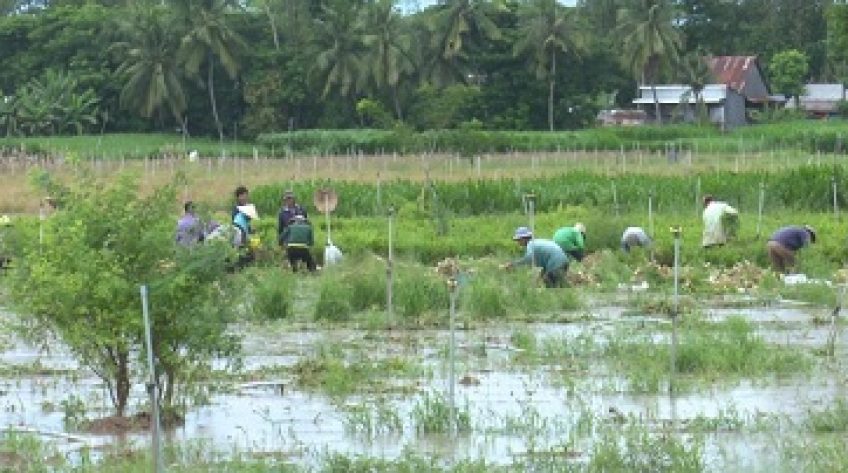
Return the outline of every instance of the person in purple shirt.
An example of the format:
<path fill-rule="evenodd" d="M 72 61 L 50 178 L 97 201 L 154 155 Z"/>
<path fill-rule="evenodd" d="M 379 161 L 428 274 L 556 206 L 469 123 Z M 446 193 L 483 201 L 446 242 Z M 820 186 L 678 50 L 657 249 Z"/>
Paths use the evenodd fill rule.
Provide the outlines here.
<path fill-rule="evenodd" d="M 309 219 L 306 210 L 301 205 L 297 204 L 294 194 L 291 190 L 287 190 L 284 194 L 281 208 L 278 217 L 278 239 L 281 239 L 285 229 L 294 218 L 296 216 L 301 216 L 305 219 Z"/>
<path fill-rule="evenodd" d="M 816 242 L 816 234 L 814 229 L 808 225 L 804 226 L 789 226 L 783 227 L 778 230 L 772 235 L 767 243 L 767 248 L 768 254 L 774 269 L 786 275 L 795 265 L 795 253 L 802 248 Z"/>
<path fill-rule="evenodd" d="M 185 247 L 190 247 L 198 243 L 203 241 L 204 235 L 203 226 L 201 221 L 196 216 L 193 202 L 189 201 L 184 204 L 184 215 L 178 220 L 176 234 L 176 242 Z"/>

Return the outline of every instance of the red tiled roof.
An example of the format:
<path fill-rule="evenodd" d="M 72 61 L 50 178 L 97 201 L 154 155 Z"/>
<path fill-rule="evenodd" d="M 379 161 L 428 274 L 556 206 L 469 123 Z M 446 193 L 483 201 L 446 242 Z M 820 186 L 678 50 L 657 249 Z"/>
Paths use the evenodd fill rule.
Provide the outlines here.
<path fill-rule="evenodd" d="M 708 62 L 713 74 L 718 82 L 725 84 L 735 91 L 740 92 L 745 86 L 746 75 L 749 70 L 757 67 L 757 56 L 715 56 L 709 58 Z"/>

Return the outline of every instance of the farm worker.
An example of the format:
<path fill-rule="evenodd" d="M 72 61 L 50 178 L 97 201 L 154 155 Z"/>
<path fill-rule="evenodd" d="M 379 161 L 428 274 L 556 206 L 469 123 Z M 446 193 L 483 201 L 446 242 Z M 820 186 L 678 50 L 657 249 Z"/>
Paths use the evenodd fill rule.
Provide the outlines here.
<path fill-rule="evenodd" d="M 713 196 L 708 195 L 703 198 L 704 205 L 703 218 L 704 228 L 703 233 L 702 246 L 705 248 L 724 245 L 728 240 L 734 236 L 738 225 L 738 211 L 734 208 L 725 202 L 715 200 Z"/>
<path fill-rule="evenodd" d="M 585 251 L 586 227 L 581 223 L 575 223 L 574 227 L 563 227 L 557 230 L 553 236 L 553 241 L 571 258 L 581 262 L 584 257 Z"/>
<path fill-rule="evenodd" d="M 298 261 L 303 261 L 310 272 L 316 271 L 315 264 L 310 249 L 314 244 L 314 237 L 311 225 L 303 215 L 295 215 L 283 231 L 280 237 L 280 244 L 285 247 L 288 260 L 293 272 L 297 272 Z"/>
<path fill-rule="evenodd" d="M 502 269 L 508 269 L 520 265 L 529 264 L 541 268 L 541 276 L 547 288 L 558 287 L 562 285 L 568 264 L 568 257 L 561 247 L 552 240 L 540 239 L 534 239 L 531 231 L 526 227 L 518 227 L 514 233 L 513 240 L 517 242 L 519 246 L 525 248 L 525 255 L 517 260 L 503 264 Z"/>
<path fill-rule="evenodd" d="M 232 213 L 232 222 L 237 231 L 233 243 L 242 253 L 239 258 L 238 266 L 243 266 L 251 262 L 255 259 L 255 251 L 258 247 L 260 242 L 258 236 L 253 234 L 251 223 L 259 218 L 255 206 L 249 203 L 249 192 L 247 188 L 243 186 L 239 186 L 235 191 L 236 203 Z"/>
<path fill-rule="evenodd" d="M 646 247 L 650 245 L 651 241 L 644 229 L 640 227 L 627 227 L 624 231 L 621 238 L 621 247 L 624 252 L 629 253 L 630 249 L 634 247 Z"/>
<path fill-rule="evenodd" d="M 308 215 L 305 209 L 301 205 L 297 204 L 294 194 L 291 190 L 286 190 L 283 196 L 283 202 L 278 217 L 278 237 L 281 237 L 283 231 L 296 215 L 304 216 L 304 219 L 308 219 Z"/>
<path fill-rule="evenodd" d="M 189 247 L 203 241 L 204 235 L 202 222 L 196 216 L 193 201 L 189 201 L 184 204 L 184 215 L 177 221 L 176 240 L 177 243 L 185 247 Z"/>
<path fill-rule="evenodd" d="M 11 258 L 1 253 L 0 254 L 0 270 L 6 270 L 10 266 Z M 12 224 L 12 219 L 7 215 L 2 215 L 0 218 L 0 230 L 6 227 L 10 227 Z M 3 240 L 3 236 L 0 232 L 0 251 L 4 250 Z"/>
<path fill-rule="evenodd" d="M 816 233 L 812 226 L 806 225 L 804 226 L 787 226 L 779 229 L 772 235 L 767 243 L 767 249 L 769 257 L 775 270 L 785 274 L 795 266 L 795 252 L 808 245 L 816 242 Z"/>

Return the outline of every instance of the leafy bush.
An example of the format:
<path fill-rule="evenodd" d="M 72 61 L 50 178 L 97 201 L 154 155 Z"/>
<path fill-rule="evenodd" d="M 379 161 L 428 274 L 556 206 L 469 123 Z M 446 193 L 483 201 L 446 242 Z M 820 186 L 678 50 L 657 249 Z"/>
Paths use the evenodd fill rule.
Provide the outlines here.
<path fill-rule="evenodd" d="M 314 312 L 314 317 L 319 320 L 324 319 L 332 321 L 345 321 L 349 319 L 353 310 L 350 302 L 351 296 L 351 289 L 335 279 L 327 279 L 322 282 L 318 298 Z"/>
<path fill-rule="evenodd" d="M 420 268 L 410 267 L 398 272 L 395 282 L 395 303 L 398 307 L 401 315 L 408 318 L 419 317 L 427 312 L 440 311 L 446 311 L 449 306 L 449 297 L 446 283 L 434 274 Z"/>
<path fill-rule="evenodd" d="M 293 280 L 290 273 L 276 267 L 269 269 L 264 269 L 256 273 L 251 285 L 252 291 L 251 311 L 254 317 L 259 320 L 278 320 L 287 318 L 292 315 L 293 303 Z"/>

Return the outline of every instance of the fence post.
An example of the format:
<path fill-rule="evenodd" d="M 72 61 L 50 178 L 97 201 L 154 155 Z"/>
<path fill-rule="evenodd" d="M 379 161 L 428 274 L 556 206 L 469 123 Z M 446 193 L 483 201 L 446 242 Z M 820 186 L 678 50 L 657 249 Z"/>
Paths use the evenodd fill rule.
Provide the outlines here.
<path fill-rule="evenodd" d="M 831 179 L 832 192 L 833 202 L 833 207 L 834 217 L 837 218 L 839 217 L 838 199 L 837 188 L 837 182 L 834 174 Z"/>
<path fill-rule="evenodd" d="M 145 338 L 147 353 L 148 368 L 150 373 L 150 379 L 147 386 L 152 410 L 151 417 L 152 452 L 153 456 L 153 473 L 164 473 L 161 445 L 161 430 L 159 414 L 158 388 L 156 378 L 152 347 L 151 323 L 150 322 L 148 304 L 148 289 L 146 285 L 142 285 L 140 289 L 142 304 L 143 320 L 145 328 Z"/>
<path fill-rule="evenodd" d="M 388 210 L 388 243 L 387 276 L 387 315 L 390 328 L 391 327 L 394 319 L 393 304 L 393 224 L 395 212 L 394 206 L 390 206 Z"/>
<path fill-rule="evenodd" d="M 670 354 L 670 366 L 669 393 L 673 393 L 674 389 L 674 378 L 676 371 L 676 360 L 678 340 L 678 332 L 679 298 L 679 278 L 680 256 L 681 235 L 682 231 L 679 226 L 671 229 L 674 239 L 674 289 L 672 313 L 671 315 L 672 321 L 672 340 Z"/>
<path fill-rule="evenodd" d="M 757 228 L 757 237 L 759 238 L 761 235 L 761 227 L 764 207 L 764 203 L 765 191 L 764 182 L 761 181 L 759 185 L 758 215 Z"/>
<path fill-rule="evenodd" d="M 456 418 L 455 387 L 455 332 L 456 304 L 458 284 L 455 276 L 451 276 L 448 282 L 448 286 L 450 294 L 449 329 L 450 338 L 449 343 L 449 395 L 450 417 L 450 430 L 451 436 L 455 436 L 457 431 Z"/>

